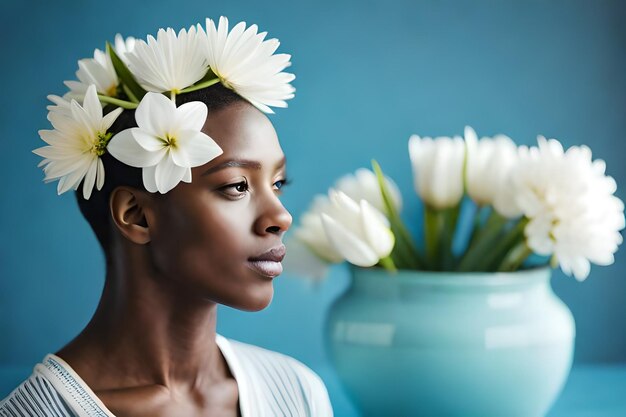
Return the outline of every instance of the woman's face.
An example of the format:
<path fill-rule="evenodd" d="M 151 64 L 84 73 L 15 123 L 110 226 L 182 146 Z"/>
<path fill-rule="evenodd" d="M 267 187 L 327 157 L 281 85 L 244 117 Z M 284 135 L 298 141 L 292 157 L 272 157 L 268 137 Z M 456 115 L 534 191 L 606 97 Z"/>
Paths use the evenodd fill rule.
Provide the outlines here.
<path fill-rule="evenodd" d="M 273 278 L 283 270 L 279 262 L 284 254 L 282 237 L 291 224 L 292 217 L 279 200 L 280 188 L 285 179 L 285 158 L 273 126 L 266 116 L 248 103 L 237 102 L 208 116 L 203 131 L 216 141 L 223 150 L 223 154 L 206 164 L 192 169 L 192 183 L 181 182 L 171 191 L 163 195 L 152 195 L 151 209 L 146 212 L 150 233 L 150 248 L 157 274 L 172 283 L 175 289 L 242 310 L 255 311 L 265 308 L 271 302 L 273 295 Z M 259 257 L 269 258 L 264 261 L 254 260 Z"/>

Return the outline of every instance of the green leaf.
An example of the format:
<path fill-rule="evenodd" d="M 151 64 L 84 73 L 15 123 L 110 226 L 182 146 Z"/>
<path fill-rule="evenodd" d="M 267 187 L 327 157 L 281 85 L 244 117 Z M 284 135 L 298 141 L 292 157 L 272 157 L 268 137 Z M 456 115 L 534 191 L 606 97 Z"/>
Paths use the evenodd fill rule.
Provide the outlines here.
<path fill-rule="evenodd" d="M 424 233 L 426 254 L 426 258 L 428 263 L 429 269 L 437 270 L 441 270 L 441 239 L 443 236 L 445 218 L 443 210 L 438 210 L 427 205 L 424 208 Z"/>
<path fill-rule="evenodd" d="M 377 178 L 388 218 L 389 219 L 392 232 L 396 238 L 396 243 L 392 252 L 392 258 L 397 268 L 404 269 L 423 269 L 424 264 L 421 257 L 414 244 L 413 241 L 397 211 L 385 182 L 384 175 L 379 165 L 376 160 L 372 160 L 372 166 Z"/>
<path fill-rule="evenodd" d="M 141 100 L 147 91 L 143 89 L 136 80 L 124 62 L 119 57 L 111 45 L 107 40 L 106 46 L 106 50 L 110 57 L 117 75 L 121 83 L 128 88 L 134 97 L 135 100 Z M 133 102 L 133 97 L 129 97 Z"/>
<path fill-rule="evenodd" d="M 213 70 L 209 67 L 206 73 L 196 84 L 202 83 L 216 78 L 220 78 L 212 71 Z"/>
<path fill-rule="evenodd" d="M 475 239 L 471 243 L 462 256 L 461 260 L 457 267 L 457 271 L 466 272 L 471 271 L 475 271 L 478 263 L 498 247 L 498 242 L 508 220 L 498 213 L 493 208 L 484 226 L 477 232 Z"/>
<path fill-rule="evenodd" d="M 504 258 L 509 251 L 521 241 L 525 240 L 524 230 L 529 220 L 527 217 L 521 217 L 509 230 L 505 232 L 503 237 L 500 238 L 494 246 L 477 264 L 477 270 L 490 272 L 495 271 L 500 264 L 504 261 Z"/>
<path fill-rule="evenodd" d="M 532 250 L 528 246 L 526 241 L 522 240 L 509 251 L 500 265 L 497 269 L 498 272 L 510 272 L 518 270 L 522 265 L 525 260 L 532 254 Z"/>
<path fill-rule="evenodd" d="M 452 207 L 442 210 L 443 224 L 439 241 L 439 264 L 442 271 L 452 271 L 455 266 L 455 257 L 452 248 L 457 226 L 462 200 L 459 203 Z"/>

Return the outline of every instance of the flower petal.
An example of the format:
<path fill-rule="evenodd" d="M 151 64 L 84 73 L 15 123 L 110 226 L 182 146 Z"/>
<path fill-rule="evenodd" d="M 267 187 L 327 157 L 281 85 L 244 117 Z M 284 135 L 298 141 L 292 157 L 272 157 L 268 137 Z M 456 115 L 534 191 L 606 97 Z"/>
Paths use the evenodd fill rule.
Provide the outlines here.
<path fill-rule="evenodd" d="M 375 265 L 380 259 L 372 249 L 363 241 L 337 221 L 322 212 L 321 216 L 324 229 L 333 247 L 349 262 L 358 266 L 367 267 Z"/>
<path fill-rule="evenodd" d="M 365 200 L 361 200 L 360 203 L 361 215 L 360 217 L 362 226 L 368 241 L 370 247 L 372 248 L 379 258 L 383 258 L 389 256 L 394 246 L 395 238 L 388 226 L 381 222 L 382 213 L 379 212 Z"/>
<path fill-rule="evenodd" d="M 152 152 L 147 150 L 138 144 L 134 137 L 133 130 L 139 128 L 129 128 L 118 133 L 108 142 L 107 149 L 110 154 L 120 161 L 128 165 L 141 168 L 155 165 L 163 158 L 167 151 L 164 147 L 161 151 Z"/>
<path fill-rule="evenodd" d="M 289 83 L 296 77 L 292 75 L 281 71 L 290 65 L 290 54 L 274 54 L 279 45 L 278 40 L 274 39 L 265 40 L 266 32 L 257 33 L 257 26 L 253 25 L 245 30 L 245 22 L 240 22 L 228 32 L 228 19 L 220 17 L 217 28 L 211 19 L 206 20 L 206 31 L 205 54 L 209 65 L 213 72 L 221 78 L 222 82 L 260 110 L 267 113 L 273 113 L 269 106 L 286 107 L 287 105 L 284 100 L 292 98 L 295 90 Z"/>
<path fill-rule="evenodd" d="M 176 186 L 183 178 L 186 175 L 187 167 L 182 167 L 175 164 L 170 155 L 166 155 L 156 167 L 155 177 L 157 188 L 160 193 L 165 194 Z"/>
<path fill-rule="evenodd" d="M 150 133 L 139 128 L 131 128 L 132 135 L 139 146 L 140 146 L 145 150 L 151 152 L 156 152 L 161 150 L 167 147 L 167 145 L 163 139 L 157 137 Z"/>
<path fill-rule="evenodd" d="M 150 166 L 142 168 L 142 177 L 144 186 L 148 192 L 154 193 L 158 191 L 158 188 L 156 182 L 156 166 Z"/>
<path fill-rule="evenodd" d="M 203 127 L 206 121 L 208 113 L 208 109 L 205 103 L 198 101 L 185 103 L 178 107 L 176 111 L 177 119 L 176 126 L 179 128 L 200 131 Z"/>
<path fill-rule="evenodd" d="M 95 158 L 91 163 L 84 179 L 83 186 L 83 196 L 85 200 L 89 199 L 93 190 L 94 185 L 96 177 L 98 166 L 98 162 L 99 158 Z"/>
<path fill-rule="evenodd" d="M 180 152 L 185 152 L 189 166 L 190 167 L 194 167 L 202 165 L 214 159 L 224 152 L 214 140 L 203 132 L 183 130 L 179 132 L 178 145 Z"/>
<path fill-rule="evenodd" d="M 164 137 L 169 131 L 172 125 L 176 120 L 176 107 L 173 102 L 160 93 L 148 92 L 143 98 L 135 111 L 135 117 L 138 127 L 142 130 L 147 132 L 156 137 Z"/>

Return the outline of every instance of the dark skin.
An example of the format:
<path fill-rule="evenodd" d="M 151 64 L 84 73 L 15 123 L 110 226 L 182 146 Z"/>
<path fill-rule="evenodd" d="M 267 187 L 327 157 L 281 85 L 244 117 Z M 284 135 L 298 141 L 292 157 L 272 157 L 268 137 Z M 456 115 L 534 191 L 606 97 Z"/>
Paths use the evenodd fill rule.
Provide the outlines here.
<path fill-rule="evenodd" d="M 248 103 L 237 102 L 208 116 L 203 131 L 216 141 L 225 153 L 203 166 L 192 168 L 192 183 L 181 182 L 167 194 L 150 193 L 129 187 L 117 187 L 111 195 L 110 206 L 115 232 L 111 252 L 114 262 L 108 269 L 102 298 L 90 323 L 76 338 L 55 354 L 67 362 L 116 416 L 240 416 L 237 383 L 215 341 L 218 303 L 247 311 L 258 311 L 269 305 L 273 296 L 273 279 L 249 267 L 248 260 L 280 245 L 284 233 L 293 219 L 279 200 L 280 188 L 285 178 L 285 160 L 275 130 L 267 117 Z"/>

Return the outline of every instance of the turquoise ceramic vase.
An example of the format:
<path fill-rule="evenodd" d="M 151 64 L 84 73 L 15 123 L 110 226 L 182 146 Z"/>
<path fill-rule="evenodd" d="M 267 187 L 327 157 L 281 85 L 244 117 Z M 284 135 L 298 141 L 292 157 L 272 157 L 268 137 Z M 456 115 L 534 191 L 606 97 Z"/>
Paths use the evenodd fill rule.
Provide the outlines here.
<path fill-rule="evenodd" d="M 550 283 L 551 269 L 547 267 L 504 273 L 474 273 L 407 271 L 391 274 L 380 268 L 353 268 L 352 286 L 331 306 L 326 324 L 326 346 L 333 364 L 348 393 L 365 416 L 388 417 L 544 417 L 560 392 L 571 368 L 575 334 L 574 320 L 569 309 L 553 292 Z"/>

